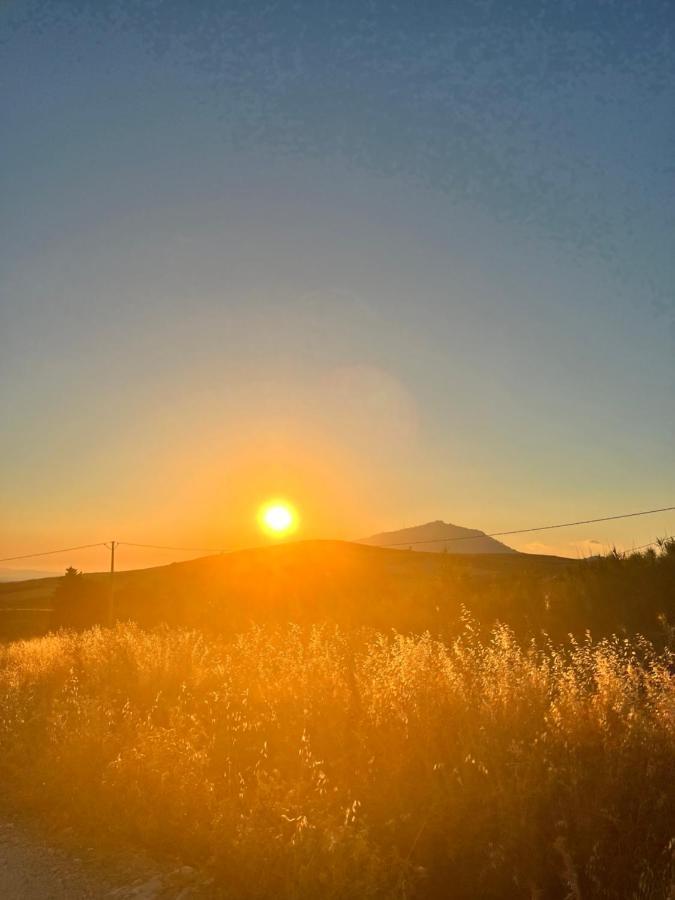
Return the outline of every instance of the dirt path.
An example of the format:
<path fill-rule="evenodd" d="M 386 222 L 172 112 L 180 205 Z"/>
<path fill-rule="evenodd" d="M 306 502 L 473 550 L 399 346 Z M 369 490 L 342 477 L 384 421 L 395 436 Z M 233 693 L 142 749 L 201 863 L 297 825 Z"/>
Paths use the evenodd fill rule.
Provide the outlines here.
<path fill-rule="evenodd" d="M 0 820 L 0 898 L 23 900 L 79 900 L 104 897 L 120 885 L 105 881 L 99 873 L 90 872 L 81 859 L 69 857 L 64 851 L 50 847 L 12 823 Z"/>
<path fill-rule="evenodd" d="M 206 885 L 197 883 L 197 874 L 189 866 L 169 871 L 157 872 L 157 868 L 134 860 L 119 861 L 101 860 L 91 852 L 78 857 L 61 847 L 56 847 L 22 825 L 0 818 L 0 900 L 98 900 L 105 897 L 114 900 L 168 900 L 184 900 L 204 895 L 200 889 Z"/>

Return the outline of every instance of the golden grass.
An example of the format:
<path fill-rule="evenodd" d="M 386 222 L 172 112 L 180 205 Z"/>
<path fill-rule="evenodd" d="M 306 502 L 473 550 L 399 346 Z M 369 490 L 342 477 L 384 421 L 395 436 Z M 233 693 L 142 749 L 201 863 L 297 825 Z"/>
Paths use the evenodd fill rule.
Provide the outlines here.
<path fill-rule="evenodd" d="M 672 780 L 675 773 L 672 661 L 641 640 L 575 644 L 565 650 L 521 648 L 505 628 L 484 643 L 468 624 L 461 637 L 449 646 L 423 636 L 373 634 L 356 639 L 335 627 L 256 628 L 230 641 L 181 630 L 146 631 L 130 625 L 18 642 L 0 649 L 0 767 L 13 802 L 75 827 L 89 842 L 123 838 L 215 870 L 222 897 L 337 898 L 396 897 L 570 897 L 663 898 L 669 895 L 675 815 Z"/>

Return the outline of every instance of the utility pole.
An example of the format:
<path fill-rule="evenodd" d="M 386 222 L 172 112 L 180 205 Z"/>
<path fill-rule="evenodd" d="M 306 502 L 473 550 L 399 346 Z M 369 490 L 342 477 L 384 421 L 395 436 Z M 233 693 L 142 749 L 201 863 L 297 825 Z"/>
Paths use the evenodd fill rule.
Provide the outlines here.
<path fill-rule="evenodd" d="M 111 628 L 114 623 L 114 583 L 115 561 L 115 553 L 116 541 L 112 540 L 108 546 L 111 552 L 109 585 L 108 608 L 108 623 Z"/>

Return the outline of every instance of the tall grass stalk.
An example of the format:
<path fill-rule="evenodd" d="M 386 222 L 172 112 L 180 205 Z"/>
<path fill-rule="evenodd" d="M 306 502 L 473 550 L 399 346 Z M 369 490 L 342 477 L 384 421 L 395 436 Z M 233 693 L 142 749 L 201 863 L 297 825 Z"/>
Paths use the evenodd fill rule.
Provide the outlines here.
<path fill-rule="evenodd" d="M 640 639 L 576 643 L 564 649 L 521 646 L 505 627 L 483 641 L 469 624 L 450 646 L 429 637 L 371 633 L 358 639 L 334 626 L 255 628 L 229 641 L 177 629 L 144 630 L 130 625 L 19 642 L 0 648 L 0 767 L 9 800 L 77 829 L 88 842 L 125 839 L 214 870 L 223 898 L 513 897 L 665 898 L 672 887 L 675 758 L 672 659 Z"/>

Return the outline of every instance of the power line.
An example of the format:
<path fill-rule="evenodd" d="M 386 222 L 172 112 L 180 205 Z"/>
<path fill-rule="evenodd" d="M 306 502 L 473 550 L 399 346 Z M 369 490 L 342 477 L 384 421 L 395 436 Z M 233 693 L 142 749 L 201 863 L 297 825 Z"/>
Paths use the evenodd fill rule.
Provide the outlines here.
<path fill-rule="evenodd" d="M 125 546 L 150 549 L 165 550 L 180 552 L 200 552 L 217 554 L 229 552 L 232 552 L 221 548 L 216 549 L 212 548 L 179 547 L 139 543 L 120 541 L 116 543 L 120 546 Z"/>
<path fill-rule="evenodd" d="M 675 506 L 604 517 L 530 528 L 496 532 L 480 535 L 474 535 L 449 538 L 439 538 L 417 541 L 404 541 L 379 546 L 384 547 L 407 546 L 431 543 L 444 543 L 452 541 L 475 540 L 485 537 L 493 537 L 561 528 L 577 525 L 589 524 L 646 515 L 675 510 Z M 117 545 L 180 552 L 228 553 L 233 551 L 221 548 L 182 547 L 137 543 L 121 541 Z M 653 541 L 643 546 L 648 546 L 657 542 Z"/>
<path fill-rule="evenodd" d="M 445 543 L 469 540 L 477 540 L 483 537 L 496 537 L 541 531 L 616 520 L 647 515 L 675 510 L 675 506 L 597 518 L 535 527 L 502 531 L 483 534 L 446 538 L 434 538 L 425 540 L 397 542 L 378 546 L 386 547 L 407 546 L 434 543 Z"/>
<path fill-rule="evenodd" d="M 647 548 L 658 544 L 660 540 L 654 540 L 646 543 L 621 550 L 616 550 L 616 546 L 612 550 L 624 556 L 636 553 Z M 591 551 L 590 559 L 603 558 L 605 551 L 603 548 L 603 554 L 598 553 L 596 554 Z M 665 540 L 669 540 L 669 538 L 665 538 Z M 607 547 L 606 543 L 604 546 Z"/>
<path fill-rule="evenodd" d="M 52 555 L 79 550 L 92 548 L 106 545 L 103 541 L 97 543 L 53 550 L 44 551 L 40 552 L 4 558 L 0 558 L 0 562 L 4 562 L 35 558 L 45 556 Z"/>
<path fill-rule="evenodd" d="M 385 547 L 409 546 L 433 543 L 442 543 L 459 542 L 469 540 L 479 540 L 483 537 L 497 537 L 542 531 L 588 524 L 592 524 L 648 515 L 664 512 L 675 511 L 675 505 L 663 508 L 653 509 L 597 518 L 519 529 L 508 530 L 488 533 L 447 538 L 435 538 L 424 540 L 395 542 L 378 546 Z M 115 541 L 114 545 L 179 552 L 219 554 L 233 552 L 224 548 L 181 547 L 120 541 Z M 106 547 L 112 550 L 111 545 L 103 541 L 90 544 L 33 553 L 10 557 L 0 558 L 0 562 L 16 561 L 98 547 Z M 657 543 L 655 540 L 632 550 L 638 550 Z"/>
<path fill-rule="evenodd" d="M 644 544 L 621 551 L 620 552 L 624 554 L 634 553 L 652 546 L 659 544 L 659 540 L 654 540 Z M 662 539 L 666 541 L 673 539 L 669 537 Z"/>

